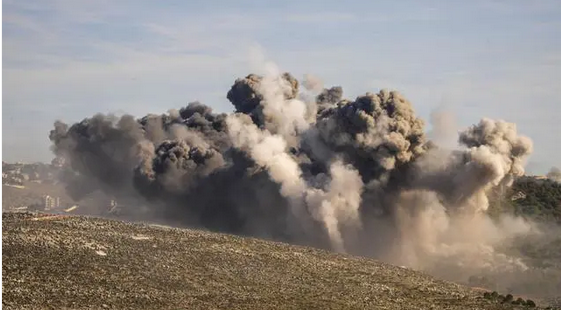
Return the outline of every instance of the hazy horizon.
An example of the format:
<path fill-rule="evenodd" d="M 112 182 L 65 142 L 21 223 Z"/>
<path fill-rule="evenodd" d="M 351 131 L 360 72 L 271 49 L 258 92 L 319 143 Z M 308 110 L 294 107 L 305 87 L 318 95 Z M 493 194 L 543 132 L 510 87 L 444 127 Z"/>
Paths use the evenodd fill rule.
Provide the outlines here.
<path fill-rule="evenodd" d="M 429 124 L 431 111 L 444 107 L 456 115 L 459 130 L 477 122 L 483 117 L 503 119 L 517 124 L 519 132 L 534 140 L 534 152 L 527 166 L 528 173 L 543 174 L 551 167 L 560 165 L 561 139 L 556 129 L 561 120 L 561 90 L 557 85 L 561 77 L 561 23 L 558 18 L 561 8 L 557 1 L 474 1 L 467 3 L 440 1 L 414 1 L 367 3 L 356 1 L 344 3 L 332 1 L 242 2 L 166 1 L 11 1 L 3 1 L 3 161 L 48 162 L 52 159 L 48 134 L 57 118 L 71 123 L 100 112 L 142 116 L 149 112 L 161 114 L 172 108 L 179 108 L 192 101 L 199 101 L 222 113 L 234 110 L 225 95 L 235 79 L 253 72 L 254 49 L 259 48 L 284 71 L 291 72 L 298 80 L 308 73 L 321 78 L 326 86 L 341 85 L 346 98 L 353 99 L 360 94 L 385 88 L 397 90 L 412 102 L 417 114 Z"/>

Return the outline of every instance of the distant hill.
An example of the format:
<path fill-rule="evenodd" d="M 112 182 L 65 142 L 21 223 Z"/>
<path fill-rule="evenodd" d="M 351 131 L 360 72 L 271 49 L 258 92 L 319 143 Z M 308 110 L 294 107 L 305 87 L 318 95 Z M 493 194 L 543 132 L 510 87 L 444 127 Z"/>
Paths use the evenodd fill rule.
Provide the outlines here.
<path fill-rule="evenodd" d="M 556 182 L 549 179 L 538 179 L 531 177 L 518 178 L 511 190 L 513 192 L 521 192 L 525 194 L 524 199 L 518 199 L 513 201 L 513 206 L 515 214 L 523 214 L 538 219 L 555 221 L 561 224 L 561 183 Z"/>
<path fill-rule="evenodd" d="M 502 212 L 506 212 L 530 218 L 534 220 L 561 223 L 561 183 L 543 177 L 529 176 L 517 178 L 511 187 L 503 192 L 496 191 L 492 197 L 490 211 L 494 215 Z"/>
<path fill-rule="evenodd" d="M 2 223 L 3 229 L 2 243 L 3 281 L 2 304 L 4 309 L 336 309 L 522 309 L 527 307 L 514 305 L 504 296 L 486 294 L 482 291 L 435 279 L 422 273 L 364 258 L 341 255 L 320 250 L 229 235 L 127 223 L 102 219 L 72 216 L 62 217 L 39 216 L 31 213 L 3 213 Z"/>

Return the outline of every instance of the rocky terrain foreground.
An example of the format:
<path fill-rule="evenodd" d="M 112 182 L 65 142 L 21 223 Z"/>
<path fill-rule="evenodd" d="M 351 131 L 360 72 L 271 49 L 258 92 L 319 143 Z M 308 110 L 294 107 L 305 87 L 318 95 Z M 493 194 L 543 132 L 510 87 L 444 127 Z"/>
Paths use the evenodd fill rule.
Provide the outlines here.
<path fill-rule="evenodd" d="M 3 278 L 2 305 L 4 309 L 298 309 L 521 309 L 526 308 L 483 298 L 483 292 L 433 278 L 417 272 L 368 259 L 337 254 L 315 249 L 234 236 L 193 230 L 177 229 L 145 224 L 134 224 L 96 218 L 25 213 L 2 213 L 2 274 Z"/>

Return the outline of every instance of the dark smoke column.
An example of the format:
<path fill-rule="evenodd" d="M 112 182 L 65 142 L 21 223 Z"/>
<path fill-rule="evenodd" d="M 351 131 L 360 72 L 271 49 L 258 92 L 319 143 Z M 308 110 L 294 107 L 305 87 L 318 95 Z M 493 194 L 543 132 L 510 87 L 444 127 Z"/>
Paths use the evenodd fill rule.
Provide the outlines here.
<path fill-rule="evenodd" d="M 236 112 L 242 113 L 250 115 L 254 122 L 260 127 L 264 125 L 266 121 L 266 117 L 263 113 L 264 90 L 261 84 L 263 80 L 263 77 L 255 74 L 251 74 L 242 79 L 237 79 L 227 94 L 227 98 L 234 106 Z M 286 100 L 293 99 L 298 95 L 299 89 L 299 82 L 289 73 L 285 73 L 280 77 L 286 82 L 287 86 L 283 91 L 283 95 Z"/>
<path fill-rule="evenodd" d="M 143 133 L 140 124 L 131 116 L 127 115 L 120 118 L 98 114 L 91 118 L 84 120 L 69 127 L 65 124 L 57 121 L 55 125 L 55 129 L 51 131 L 49 137 L 53 144 L 53 151 L 57 157 L 63 158 L 74 172 L 74 176 L 68 181 L 69 191 L 73 198 L 79 200 L 85 195 L 98 189 L 113 193 L 117 193 L 131 190 L 132 171 L 139 161 L 136 147 L 143 138 Z"/>
<path fill-rule="evenodd" d="M 423 130 L 424 122 L 415 116 L 413 109 L 409 101 L 396 92 L 381 91 L 378 95 L 370 93 L 359 97 L 354 101 L 341 101 L 337 105 L 324 110 L 319 117 L 316 127 L 323 142 L 334 152 L 342 155 L 350 163 L 358 168 L 365 182 L 378 179 L 384 175 L 388 177 L 387 173 L 414 160 L 419 156 L 424 153 L 425 135 Z M 337 97 L 338 90 L 330 90 L 317 99 L 326 100 L 327 94 L 331 93 L 333 97 Z"/>

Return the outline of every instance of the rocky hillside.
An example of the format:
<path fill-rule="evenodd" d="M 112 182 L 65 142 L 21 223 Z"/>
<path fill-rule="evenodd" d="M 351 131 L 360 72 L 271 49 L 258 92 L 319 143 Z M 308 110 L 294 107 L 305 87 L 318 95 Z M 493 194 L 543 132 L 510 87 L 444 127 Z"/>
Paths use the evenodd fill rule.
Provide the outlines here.
<path fill-rule="evenodd" d="M 102 219 L 73 216 L 55 216 L 26 213 L 3 213 L 2 268 L 3 281 L 2 304 L 5 309 L 278 309 L 522 309 L 527 307 L 506 302 L 500 297 L 451 283 L 437 280 L 421 273 L 364 258 L 341 255 L 314 249 L 235 236 L 141 224 L 133 224 Z"/>

